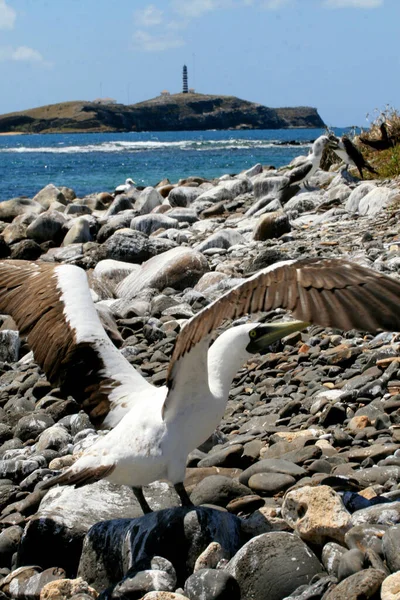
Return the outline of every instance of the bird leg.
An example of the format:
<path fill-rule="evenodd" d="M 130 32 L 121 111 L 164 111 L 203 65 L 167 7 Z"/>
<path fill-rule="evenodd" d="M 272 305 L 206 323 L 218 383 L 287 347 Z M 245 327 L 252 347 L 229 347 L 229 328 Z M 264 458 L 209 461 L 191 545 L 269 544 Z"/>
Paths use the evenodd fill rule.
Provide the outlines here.
<path fill-rule="evenodd" d="M 147 502 L 147 501 L 144 496 L 143 491 L 141 487 L 132 487 L 133 492 L 136 498 L 139 503 L 144 514 L 147 514 L 152 512 L 152 510 Z"/>
<path fill-rule="evenodd" d="M 174 484 L 175 491 L 177 492 L 181 500 L 181 504 L 185 507 L 189 507 L 193 506 L 193 504 L 190 499 L 190 498 L 184 486 L 183 482 L 179 482 L 179 483 Z"/>

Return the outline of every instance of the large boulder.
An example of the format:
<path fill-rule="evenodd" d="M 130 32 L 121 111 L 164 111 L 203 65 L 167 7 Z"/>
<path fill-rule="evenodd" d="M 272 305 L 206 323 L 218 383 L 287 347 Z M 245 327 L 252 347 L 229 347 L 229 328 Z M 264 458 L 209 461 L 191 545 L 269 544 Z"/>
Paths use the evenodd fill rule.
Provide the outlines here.
<path fill-rule="evenodd" d="M 28 238 L 32 239 L 39 244 L 49 241 L 53 241 L 57 246 L 61 242 L 66 221 L 65 217 L 58 211 L 49 210 L 41 214 L 27 227 L 26 234 Z"/>
<path fill-rule="evenodd" d="M 45 210 L 48 210 L 53 203 L 57 202 L 63 205 L 67 204 L 64 194 L 53 184 L 49 184 L 41 190 L 34 196 L 33 200 L 41 204 Z"/>
<path fill-rule="evenodd" d="M 187 577 L 193 570 L 198 555 L 206 549 L 211 542 L 216 541 L 221 545 L 228 557 L 233 557 L 241 545 L 240 528 L 240 519 L 228 513 L 203 507 L 189 508 L 178 507 L 154 512 L 137 519 L 120 519 L 98 523 L 91 528 L 86 537 L 79 566 L 79 575 L 92 586 L 99 591 L 116 584 L 121 580 L 149 568 L 154 556 L 164 557 L 172 563 L 177 574 L 178 584 L 182 586 Z"/>
<path fill-rule="evenodd" d="M 12 221 L 16 216 L 26 214 L 39 214 L 45 211 L 42 205 L 38 202 L 29 198 L 22 197 L 18 197 L 12 199 L 0 202 L 0 220 L 8 222 Z"/>
<path fill-rule="evenodd" d="M 17 566 L 36 564 L 45 569 L 57 565 L 65 569 L 68 576 L 75 576 L 79 561 L 84 537 L 91 526 L 101 520 L 126 517 L 136 517 L 142 514 L 141 510 L 130 488 L 123 486 L 117 486 L 103 480 L 96 483 L 79 488 L 64 486 L 51 489 L 43 499 L 37 512 L 31 520 L 26 528 L 18 550 Z M 38 554 L 38 547 L 42 548 Z"/>
<path fill-rule="evenodd" d="M 240 549 L 227 565 L 227 572 L 233 576 L 239 584 L 242 598 L 257 600 L 282 600 L 297 588 L 310 582 L 313 576 L 323 571 L 323 567 L 308 546 L 294 534 L 283 532 L 273 532 L 259 535 L 248 542 Z"/>
<path fill-rule="evenodd" d="M 187 287 L 192 287 L 208 269 L 208 264 L 206 259 L 202 253 L 187 247 L 177 247 L 169 250 L 158 256 L 155 256 L 144 263 L 138 272 L 134 272 L 123 280 L 117 287 L 116 292 L 117 296 L 122 297 L 126 300 L 132 299 L 142 290 L 146 288 L 152 288 L 160 290 L 170 286 L 176 289 L 183 289 Z"/>

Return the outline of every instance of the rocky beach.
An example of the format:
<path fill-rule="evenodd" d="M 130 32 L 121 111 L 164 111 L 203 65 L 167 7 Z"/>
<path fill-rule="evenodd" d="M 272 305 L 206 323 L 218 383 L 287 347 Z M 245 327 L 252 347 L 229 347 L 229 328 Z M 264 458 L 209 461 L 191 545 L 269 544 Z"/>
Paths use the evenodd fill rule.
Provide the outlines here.
<path fill-rule="evenodd" d="M 131 489 L 103 480 L 80 488 L 60 487 L 41 491 L 40 482 L 73 463 L 103 432 L 98 433 L 75 399 L 49 384 L 11 318 L 5 314 L 0 319 L 0 600 L 122 599 L 169 600 L 354 600 L 363 598 L 389 600 L 400 599 L 400 339 L 399 334 L 342 331 L 314 326 L 278 341 L 267 355 L 255 355 L 235 376 L 225 413 L 217 431 L 188 457 L 185 485 L 195 508 L 183 508 L 174 489 L 166 480 L 153 483 L 143 491 L 154 513 L 144 515 Z M 290 169 L 305 160 L 301 156 L 289 166 L 277 169 L 256 164 L 251 169 L 211 180 L 194 176 L 141 189 L 134 186 L 117 196 L 101 190 L 78 199 L 73 189 L 49 184 L 32 198 L 18 197 L 0 202 L 0 258 L 78 265 L 87 272 L 94 302 L 107 332 L 129 362 L 156 386 L 165 384 L 168 365 L 176 337 L 185 321 L 251 274 L 278 261 L 310 257 L 343 257 L 399 279 L 400 264 L 400 182 L 396 179 L 364 181 L 328 160 L 308 181 L 309 187 L 286 186 Z M 271 321 L 282 319 L 282 309 L 251 317 Z"/>

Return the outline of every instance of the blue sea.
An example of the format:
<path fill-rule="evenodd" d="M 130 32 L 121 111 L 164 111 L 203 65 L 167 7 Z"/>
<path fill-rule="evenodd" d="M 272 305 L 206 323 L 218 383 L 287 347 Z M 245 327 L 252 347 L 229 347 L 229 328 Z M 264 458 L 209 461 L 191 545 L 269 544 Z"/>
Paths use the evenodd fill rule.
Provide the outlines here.
<path fill-rule="evenodd" d="M 193 175 L 212 178 L 228 173 L 235 174 L 258 163 L 279 167 L 288 163 L 296 156 L 308 153 L 313 140 L 325 132 L 320 129 L 287 129 L 282 130 L 154 132 L 55 134 L 0 136 L 0 201 L 19 196 L 33 197 L 39 190 L 49 183 L 74 189 L 78 197 L 100 191 L 112 191 L 129 177 L 142 186 L 154 185 L 167 177 L 173 184 L 181 178 Z M 336 128 L 335 133 L 340 136 L 345 130 Z"/>

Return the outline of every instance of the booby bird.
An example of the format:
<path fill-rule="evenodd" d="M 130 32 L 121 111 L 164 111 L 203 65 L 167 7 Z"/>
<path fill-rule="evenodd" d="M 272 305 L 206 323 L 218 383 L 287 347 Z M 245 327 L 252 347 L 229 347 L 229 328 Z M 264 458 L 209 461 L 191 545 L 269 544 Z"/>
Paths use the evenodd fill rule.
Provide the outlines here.
<path fill-rule="evenodd" d="M 114 195 L 117 195 L 128 192 L 131 188 L 135 187 L 136 182 L 132 179 L 130 178 L 125 179 L 125 183 L 120 185 L 116 187 L 114 191 Z"/>
<path fill-rule="evenodd" d="M 379 127 L 381 134 L 381 139 L 369 139 L 364 137 L 360 135 L 359 138 L 362 143 L 369 146 L 375 150 L 384 150 L 394 146 L 399 142 L 399 136 L 389 136 L 387 130 L 386 123 L 382 122 Z"/>
<path fill-rule="evenodd" d="M 280 189 L 284 189 L 295 184 L 299 185 L 303 183 L 306 186 L 308 180 L 317 170 L 319 168 L 323 152 L 326 146 L 330 145 L 330 138 L 326 135 L 322 135 L 315 140 L 313 144 L 311 153 L 307 156 L 305 161 L 299 166 L 292 169 L 288 175 L 289 181 Z"/>
<path fill-rule="evenodd" d="M 346 171 L 350 165 L 357 167 L 360 174 L 361 179 L 363 179 L 363 169 L 367 170 L 371 173 L 378 174 L 376 170 L 367 162 L 360 151 L 346 135 L 342 135 L 341 139 L 334 135 L 330 134 L 331 147 L 337 156 L 344 161 L 346 166 Z"/>
<path fill-rule="evenodd" d="M 224 413 L 231 383 L 238 369 L 256 352 L 268 351 L 270 344 L 291 332 L 302 330 L 311 323 L 343 329 L 400 331 L 400 281 L 345 260 L 311 258 L 280 262 L 263 269 L 221 296 L 186 322 L 178 335 L 169 366 L 166 386 L 156 387 L 143 378 L 112 343 L 104 331 L 92 300 L 85 271 L 76 266 L 12 260 L 0 260 L 0 312 L 11 315 L 33 351 L 36 360 L 51 382 L 76 399 L 97 427 L 111 429 L 85 451 L 73 465 L 42 484 L 43 490 L 57 484 L 83 485 L 105 478 L 112 482 L 132 486 L 144 512 L 150 510 L 141 488 L 155 480 L 167 479 L 172 482 L 184 505 L 189 505 L 190 501 L 183 484 L 188 453 L 207 439 L 217 426 Z M 296 320 L 269 324 L 253 322 L 231 327 L 222 333 L 209 349 L 210 335 L 226 319 L 234 319 L 246 314 L 278 308 L 289 309 Z"/>

